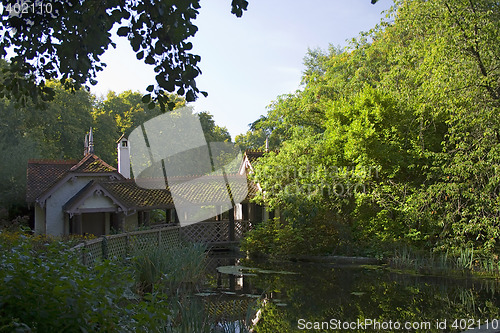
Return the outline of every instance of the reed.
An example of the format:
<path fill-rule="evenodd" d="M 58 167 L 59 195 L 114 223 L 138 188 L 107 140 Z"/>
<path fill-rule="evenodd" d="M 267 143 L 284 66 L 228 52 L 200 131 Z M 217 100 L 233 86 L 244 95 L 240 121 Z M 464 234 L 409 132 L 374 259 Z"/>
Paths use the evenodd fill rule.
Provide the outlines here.
<path fill-rule="evenodd" d="M 461 249 L 457 255 L 451 257 L 448 252 L 444 253 L 426 255 L 421 252 L 417 252 L 407 247 L 402 247 L 396 251 L 390 262 L 391 266 L 400 269 L 409 269 L 419 273 L 430 274 L 442 274 L 455 273 L 465 275 L 474 273 L 479 275 L 500 276 L 500 262 L 491 257 L 478 257 L 473 248 Z"/>
<path fill-rule="evenodd" d="M 150 292 L 157 287 L 170 294 L 177 294 L 194 290 L 200 285 L 205 276 L 206 261 L 205 246 L 198 244 L 191 244 L 178 247 L 170 248 L 150 248 L 142 251 L 138 251 L 134 254 L 133 265 L 135 272 L 137 288 L 141 291 L 146 292 Z"/>

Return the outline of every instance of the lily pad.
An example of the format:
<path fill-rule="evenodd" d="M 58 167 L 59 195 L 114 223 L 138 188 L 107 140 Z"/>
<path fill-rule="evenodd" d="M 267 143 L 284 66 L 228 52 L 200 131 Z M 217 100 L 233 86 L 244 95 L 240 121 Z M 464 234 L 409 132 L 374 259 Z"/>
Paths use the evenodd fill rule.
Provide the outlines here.
<path fill-rule="evenodd" d="M 267 274 L 299 274 L 294 272 L 282 271 L 268 270 L 257 268 L 253 268 L 242 266 L 219 266 L 221 267 L 217 267 L 217 271 L 222 274 L 227 274 L 241 276 L 239 275 L 250 276 L 255 276 L 257 272 L 258 273 Z"/>
<path fill-rule="evenodd" d="M 351 294 L 357 296 L 361 296 L 367 293 L 363 292 L 351 292 Z"/>
<path fill-rule="evenodd" d="M 245 273 L 241 271 L 245 270 L 248 271 L 248 270 L 252 269 L 247 267 L 241 266 L 236 266 L 232 265 L 234 266 L 223 266 L 217 267 L 217 271 L 222 274 L 237 275 L 246 275 L 250 273 Z"/>

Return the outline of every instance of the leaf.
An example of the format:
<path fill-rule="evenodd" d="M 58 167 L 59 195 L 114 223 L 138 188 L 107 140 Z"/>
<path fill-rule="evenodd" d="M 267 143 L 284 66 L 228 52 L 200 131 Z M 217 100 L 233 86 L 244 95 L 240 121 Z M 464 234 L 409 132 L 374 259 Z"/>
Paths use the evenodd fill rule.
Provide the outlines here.
<path fill-rule="evenodd" d="M 196 97 L 193 91 L 191 90 L 189 90 L 186 94 L 186 101 L 188 102 L 192 102 L 196 100 Z"/>
<path fill-rule="evenodd" d="M 154 89 L 154 85 L 150 85 L 145 89 L 149 92 L 152 92 Z"/>
<path fill-rule="evenodd" d="M 143 50 L 141 51 L 140 52 L 136 54 L 136 58 L 139 60 L 143 59 L 144 55 L 144 51 Z"/>
<path fill-rule="evenodd" d="M 128 27 L 123 26 L 121 27 L 117 30 L 117 35 L 120 36 L 124 37 L 128 35 L 130 30 L 130 28 Z"/>
<path fill-rule="evenodd" d="M 142 102 L 145 103 L 145 104 L 150 102 L 151 100 L 151 94 L 147 94 L 142 97 Z"/>
<path fill-rule="evenodd" d="M 145 60 L 145 63 L 148 64 L 155 64 L 155 62 L 154 58 L 150 55 L 148 55 Z"/>

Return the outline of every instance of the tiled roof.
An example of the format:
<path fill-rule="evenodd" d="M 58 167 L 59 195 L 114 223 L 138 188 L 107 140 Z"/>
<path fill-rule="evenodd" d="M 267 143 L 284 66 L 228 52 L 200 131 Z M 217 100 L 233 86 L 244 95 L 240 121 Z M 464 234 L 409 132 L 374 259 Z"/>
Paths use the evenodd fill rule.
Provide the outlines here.
<path fill-rule="evenodd" d="M 38 196 L 47 190 L 59 179 L 70 170 L 70 168 L 79 161 L 74 160 L 43 160 L 28 160 L 27 177 L 27 202 L 34 202 Z"/>
<path fill-rule="evenodd" d="M 97 189 L 101 189 L 107 192 L 114 202 L 126 210 L 142 210 L 174 208 L 174 203 L 173 198 L 168 188 L 162 189 L 148 189 L 139 187 L 133 179 L 126 179 L 124 180 L 102 181 L 95 180 L 90 182 L 63 206 L 64 211 L 74 210 L 79 201 L 92 194 Z M 205 182 L 200 182 L 196 185 L 192 182 L 187 182 L 183 181 L 173 185 L 181 195 L 183 202 L 196 205 L 199 204 L 218 204 L 228 203 L 227 196 L 222 195 L 228 191 L 223 187 L 226 183 L 222 183 L 207 178 Z M 231 185 L 231 189 L 234 197 L 239 201 L 246 200 L 255 195 L 258 190 L 257 186 L 249 181 L 247 187 L 241 182 L 232 182 L 232 178 L 230 174 L 227 179 Z"/>
<path fill-rule="evenodd" d="M 95 173 L 106 172 L 111 172 L 116 171 L 116 169 L 100 159 L 99 157 L 93 154 L 87 154 L 83 159 L 71 168 L 72 173 L 73 172 Z"/>
<path fill-rule="evenodd" d="M 250 150 L 246 150 L 245 153 L 250 163 L 254 163 L 258 158 L 262 157 L 265 152 L 264 151 Z"/>
<path fill-rule="evenodd" d="M 46 159 L 32 160 L 28 160 L 27 175 L 27 179 L 26 196 L 27 202 L 33 202 L 41 195 L 48 190 L 60 179 L 70 172 L 79 173 L 92 173 L 113 172 L 117 170 L 103 161 L 97 156 L 92 154 L 88 154 L 81 161 L 73 160 L 50 160 Z"/>
<path fill-rule="evenodd" d="M 208 178 L 204 181 L 196 182 L 182 181 L 170 182 L 169 188 L 161 189 L 148 189 L 139 187 L 133 179 L 98 182 L 105 189 L 114 197 L 129 209 L 148 209 L 155 208 L 170 207 L 174 204 L 170 189 L 175 189 L 175 193 L 180 195 L 183 201 L 194 204 L 209 204 L 226 203 L 228 197 L 225 183 Z M 228 180 L 231 185 L 231 189 L 234 199 L 247 200 L 255 195 L 258 190 L 256 185 L 249 181 L 245 184 L 244 182 L 232 181 L 232 177 L 229 175 Z"/>
<path fill-rule="evenodd" d="M 139 187 L 133 179 L 128 179 L 126 180 L 121 180 L 105 182 L 100 182 L 101 185 L 113 196 L 125 206 L 130 209 L 133 208 L 137 209 L 146 208 L 158 208 L 172 206 L 173 202 L 170 192 L 165 189 L 147 189 Z"/>
<path fill-rule="evenodd" d="M 228 198 L 227 186 L 223 178 L 216 176 L 169 178 L 169 188 L 159 189 L 149 189 L 138 186 L 133 179 L 124 180 L 100 181 L 91 182 L 102 186 L 112 196 L 124 206 L 130 209 L 146 209 L 168 207 L 173 206 L 173 199 L 169 189 L 174 190 L 184 201 L 194 204 L 214 204 L 227 202 Z M 52 187 L 60 179 L 70 173 L 88 173 L 111 172 L 116 170 L 94 155 L 90 154 L 79 162 L 75 161 L 30 160 L 28 164 L 27 191 L 27 202 L 33 202 Z M 247 200 L 255 195 L 259 188 L 255 184 L 239 175 L 226 175 L 235 201 Z M 85 187 L 66 204 L 69 205 L 91 188 L 90 184 Z"/>
<path fill-rule="evenodd" d="M 228 187 L 224 179 L 219 176 L 209 177 L 211 176 L 204 176 L 206 177 L 193 179 L 190 181 L 184 181 L 177 179 L 173 180 L 169 179 L 169 186 L 172 190 L 186 201 L 190 203 L 197 204 L 224 203 L 229 200 Z M 234 200 L 239 201 L 247 199 L 249 190 L 249 183 L 245 176 L 237 175 L 227 175 L 227 180 Z"/>

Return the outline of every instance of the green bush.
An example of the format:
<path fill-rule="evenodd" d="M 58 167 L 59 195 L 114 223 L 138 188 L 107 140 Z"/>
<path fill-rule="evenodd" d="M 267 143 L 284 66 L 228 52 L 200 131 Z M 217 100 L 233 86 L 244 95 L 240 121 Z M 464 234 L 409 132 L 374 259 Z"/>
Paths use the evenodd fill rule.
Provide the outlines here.
<path fill-rule="evenodd" d="M 143 299 L 139 299 L 132 293 L 130 288 L 133 284 L 133 275 L 127 266 L 119 262 L 107 261 L 99 262 L 92 268 L 82 265 L 68 246 L 60 242 L 45 243 L 45 247 L 35 246 L 29 237 L 21 236 L 16 240 L 11 238 L 9 242 L 0 242 L 0 307 L 0 332 L 23 331 L 48 332 L 127 331 L 143 330 L 154 331 L 162 326 L 168 313 L 165 298 L 161 295 L 149 295 Z"/>
<path fill-rule="evenodd" d="M 296 255 L 329 254 L 333 253 L 338 247 L 339 241 L 338 232 L 338 228 L 334 223 L 320 219 L 311 220 L 310 223 L 293 226 L 292 224 L 285 224 L 280 221 L 278 217 L 274 219 L 262 222 L 253 230 L 248 233 L 241 245 L 242 250 L 247 251 L 253 255 L 285 256 Z"/>

